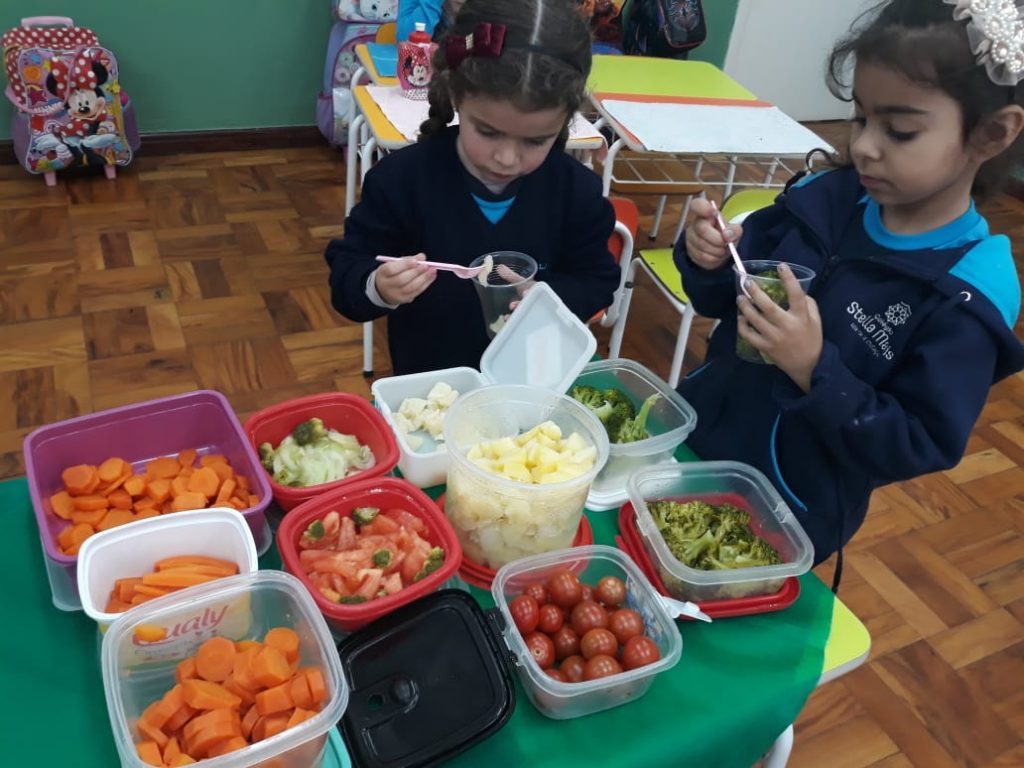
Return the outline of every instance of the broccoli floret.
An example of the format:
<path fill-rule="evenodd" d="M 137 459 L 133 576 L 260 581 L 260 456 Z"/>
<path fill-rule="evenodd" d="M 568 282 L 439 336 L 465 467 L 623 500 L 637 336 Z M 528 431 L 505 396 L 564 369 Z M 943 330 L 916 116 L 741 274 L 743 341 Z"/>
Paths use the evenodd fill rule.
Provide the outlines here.
<path fill-rule="evenodd" d="M 636 412 L 632 402 L 622 391 L 613 388 L 609 388 L 602 391 L 602 394 L 607 402 L 614 406 L 620 406 L 629 414 L 628 418 L 633 418 Z"/>
<path fill-rule="evenodd" d="M 261 463 L 268 472 L 273 473 L 274 471 L 274 460 L 275 454 L 273 446 L 269 442 L 265 442 L 259 445 L 259 455 Z"/>
<path fill-rule="evenodd" d="M 379 513 L 379 508 L 369 507 L 362 507 L 353 509 L 352 517 L 357 526 L 363 526 L 372 523 Z"/>
<path fill-rule="evenodd" d="M 600 389 L 587 385 L 575 385 L 570 391 L 570 396 L 591 410 L 604 425 L 608 419 L 616 409 L 605 398 Z"/>
<path fill-rule="evenodd" d="M 292 432 L 292 436 L 295 442 L 301 446 L 309 445 L 327 436 L 328 432 L 321 419 L 315 417 L 297 425 Z"/>
<path fill-rule="evenodd" d="M 372 558 L 375 567 L 386 568 L 391 564 L 393 557 L 392 552 L 386 548 L 382 548 L 375 551 Z"/>
<path fill-rule="evenodd" d="M 307 537 L 313 541 L 319 541 L 325 534 L 325 529 L 322 520 L 317 519 L 310 523 L 305 532 L 303 537 Z"/>
<path fill-rule="evenodd" d="M 339 597 L 337 601 L 340 604 L 357 604 L 361 603 L 366 602 L 366 597 L 359 595 L 345 595 Z"/>
<path fill-rule="evenodd" d="M 659 399 L 660 395 L 656 393 L 647 398 L 642 405 L 640 410 L 634 418 L 626 419 L 619 427 L 611 440 L 615 443 L 629 443 L 647 439 L 650 435 L 646 427 L 646 423 L 653 404 Z"/>
<path fill-rule="evenodd" d="M 420 569 L 415 575 L 413 581 L 418 581 L 437 570 L 443 564 L 445 557 L 445 551 L 440 547 L 434 547 L 428 552 L 427 557 Z"/>

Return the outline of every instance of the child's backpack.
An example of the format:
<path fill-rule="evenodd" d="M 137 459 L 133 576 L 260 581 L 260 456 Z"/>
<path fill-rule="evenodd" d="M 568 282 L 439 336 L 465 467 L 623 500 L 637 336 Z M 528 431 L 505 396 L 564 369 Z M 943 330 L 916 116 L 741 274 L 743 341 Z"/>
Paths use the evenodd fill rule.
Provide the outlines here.
<path fill-rule="evenodd" d="M 358 65 L 354 49 L 358 44 L 374 42 L 379 26 L 385 23 L 394 22 L 397 16 L 398 0 L 333 0 L 333 14 L 337 20 L 331 30 L 324 70 L 322 86 L 317 102 L 317 124 L 325 138 L 332 144 L 341 145 L 347 142 L 348 115 L 351 107 L 351 93 L 350 88 L 352 76 Z"/>
<path fill-rule="evenodd" d="M 21 24 L 0 37 L 8 83 L 5 93 L 15 108 L 10 126 L 16 157 L 29 173 L 43 174 L 48 185 L 55 185 L 57 171 L 80 165 L 102 166 L 108 177 L 114 178 L 117 165 L 128 165 L 140 142 L 132 105 L 119 84 L 117 60 L 111 51 L 102 47 L 93 31 L 75 26 L 69 17 L 35 17 L 22 20 Z"/>
<path fill-rule="evenodd" d="M 704 42 L 707 35 L 705 16 L 700 0 L 630 0 L 623 11 L 623 50 L 628 54 L 669 58 L 686 58 L 690 50 Z"/>

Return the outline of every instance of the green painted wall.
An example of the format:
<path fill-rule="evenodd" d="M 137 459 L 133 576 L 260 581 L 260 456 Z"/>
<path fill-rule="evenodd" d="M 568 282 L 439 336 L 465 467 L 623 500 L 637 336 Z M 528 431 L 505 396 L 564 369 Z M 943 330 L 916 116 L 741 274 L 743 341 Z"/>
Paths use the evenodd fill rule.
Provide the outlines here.
<path fill-rule="evenodd" d="M 141 133 L 233 129 L 314 124 L 315 100 L 320 84 L 331 20 L 328 0 L 91 0 L 0 0 L 0 32 L 18 24 L 21 17 L 41 13 L 72 16 L 78 24 L 91 27 L 119 59 L 122 85 L 133 98 Z M 703 0 L 709 31 L 709 39 L 690 56 L 722 66 L 739 0 Z M 11 105 L 0 97 L 0 140 L 9 138 Z"/>
<path fill-rule="evenodd" d="M 702 4 L 708 27 L 708 39 L 690 55 L 690 59 L 709 62 L 719 67 L 723 65 L 737 10 L 739 0 L 703 0 Z"/>
<path fill-rule="evenodd" d="M 314 124 L 316 95 L 319 90 L 331 21 L 329 0 L 90 0 L 0 0 L 0 33 L 18 24 L 22 17 L 44 13 L 71 16 L 79 24 L 94 29 L 102 43 L 116 53 L 121 71 L 121 83 L 133 99 L 141 133 L 230 129 Z M 0 139 L 10 138 L 11 104 L 0 96 Z M 0 70 L 0 79 L 6 87 L 6 76 Z"/>

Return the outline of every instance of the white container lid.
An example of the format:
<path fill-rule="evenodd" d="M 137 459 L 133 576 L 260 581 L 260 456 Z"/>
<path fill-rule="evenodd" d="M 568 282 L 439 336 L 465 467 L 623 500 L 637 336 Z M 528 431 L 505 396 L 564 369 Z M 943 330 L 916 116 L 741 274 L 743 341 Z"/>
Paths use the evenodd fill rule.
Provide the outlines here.
<path fill-rule="evenodd" d="M 595 353 L 598 343 L 589 328 L 575 316 L 548 285 L 539 281 L 528 293 L 483 353 L 481 360 L 481 371 L 485 379 L 491 384 L 522 384 L 551 390 L 561 394 L 566 392 Z"/>

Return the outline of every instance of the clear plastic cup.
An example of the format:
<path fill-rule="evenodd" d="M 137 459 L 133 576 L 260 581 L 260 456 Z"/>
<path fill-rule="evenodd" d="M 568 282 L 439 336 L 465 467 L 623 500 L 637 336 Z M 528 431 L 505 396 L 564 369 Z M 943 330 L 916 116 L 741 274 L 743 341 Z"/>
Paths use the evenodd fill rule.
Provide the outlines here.
<path fill-rule="evenodd" d="M 475 267 L 484 265 L 491 259 L 492 269 L 483 271 L 474 281 L 483 311 L 485 324 L 488 336 L 492 338 L 503 327 L 511 312 L 511 304 L 521 300 L 530 281 L 535 277 L 538 266 L 535 260 L 527 254 L 513 251 L 496 251 L 478 257 L 468 266 Z"/>
<path fill-rule="evenodd" d="M 448 471 L 445 511 L 459 539 L 465 557 L 482 566 L 497 568 L 520 557 L 571 547 L 592 482 L 607 460 L 609 447 L 606 431 L 589 409 L 566 396 L 540 388 L 518 385 L 487 386 L 462 396 L 448 409 L 444 425 L 445 440 L 451 458 Z M 467 456 L 470 449 L 481 443 L 519 435 L 548 420 L 553 421 L 560 429 L 564 439 L 577 432 L 588 445 L 596 448 L 597 456 L 591 469 L 583 474 L 558 482 L 536 484 L 507 479 L 474 464 Z"/>
<path fill-rule="evenodd" d="M 773 301 L 784 309 L 788 309 L 788 298 L 782 281 L 778 274 L 778 267 L 784 263 L 791 269 L 803 291 L 807 292 L 815 275 L 814 271 L 806 267 L 786 262 L 767 260 L 751 260 L 743 262 L 748 278 L 770 297 Z M 763 364 L 773 364 L 771 360 L 737 334 L 736 353 L 739 358 L 748 362 Z M 742 277 L 734 266 L 734 273 L 736 277 L 736 287 L 738 296 L 743 294 Z"/>

